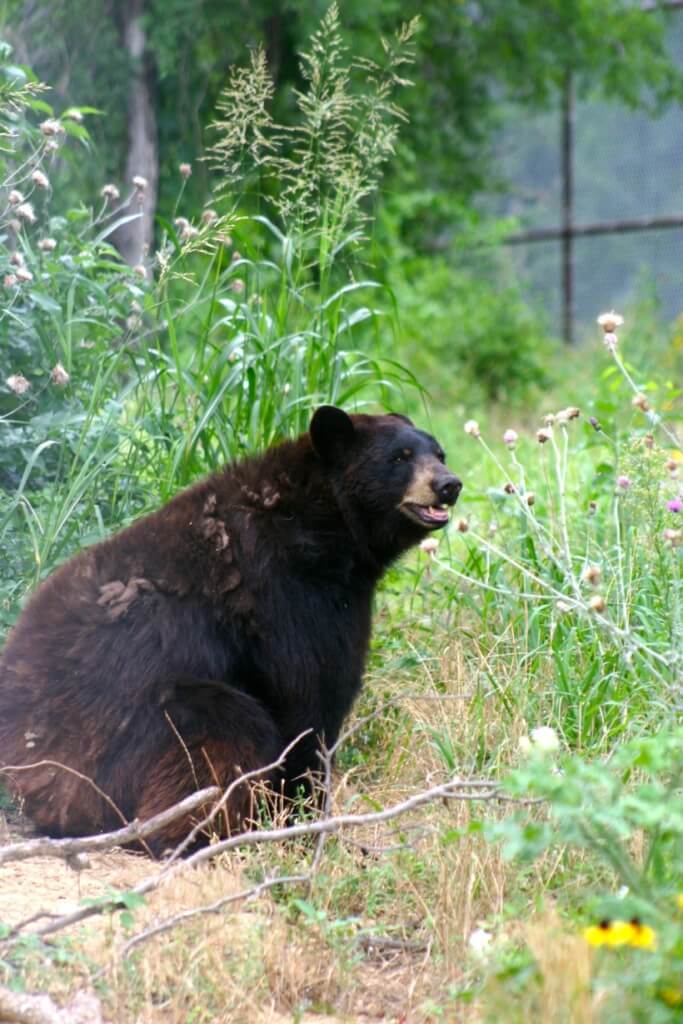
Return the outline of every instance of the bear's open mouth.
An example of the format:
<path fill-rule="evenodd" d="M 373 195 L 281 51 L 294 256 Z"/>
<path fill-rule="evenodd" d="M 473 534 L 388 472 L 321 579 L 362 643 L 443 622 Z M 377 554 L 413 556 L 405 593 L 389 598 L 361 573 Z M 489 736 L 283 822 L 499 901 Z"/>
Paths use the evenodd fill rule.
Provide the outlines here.
<path fill-rule="evenodd" d="M 449 517 L 449 512 L 446 506 L 439 504 L 426 506 L 410 502 L 405 502 L 400 507 L 402 512 L 418 523 L 431 529 L 436 529 L 442 527 L 448 523 Z"/>

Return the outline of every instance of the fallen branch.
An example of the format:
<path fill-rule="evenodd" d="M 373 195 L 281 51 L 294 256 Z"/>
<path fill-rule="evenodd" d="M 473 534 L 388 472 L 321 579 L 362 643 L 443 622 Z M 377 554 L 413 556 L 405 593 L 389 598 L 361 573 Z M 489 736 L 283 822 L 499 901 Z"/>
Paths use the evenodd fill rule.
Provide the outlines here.
<path fill-rule="evenodd" d="M 176 819 L 191 812 L 200 805 L 221 795 L 221 789 L 217 787 L 209 787 L 192 794 L 181 801 L 144 822 L 136 820 L 116 831 L 83 838 L 52 839 L 47 836 L 11 845 L 0 847 L 0 865 L 14 861 L 19 861 L 39 856 L 56 857 L 68 860 L 78 855 L 104 851 L 135 841 L 143 841 Z"/>
<path fill-rule="evenodd" d="M 61 1010 L 48 995 L 40 994 L 36 995 L 14 992 L 0 985 L 0 1021 L 4 1024 L 87 1024 L 102 1024 L 102 1018 L 100 1001 L 94 993 L 83 991 L 77 992 L 72 1001 Z"/>

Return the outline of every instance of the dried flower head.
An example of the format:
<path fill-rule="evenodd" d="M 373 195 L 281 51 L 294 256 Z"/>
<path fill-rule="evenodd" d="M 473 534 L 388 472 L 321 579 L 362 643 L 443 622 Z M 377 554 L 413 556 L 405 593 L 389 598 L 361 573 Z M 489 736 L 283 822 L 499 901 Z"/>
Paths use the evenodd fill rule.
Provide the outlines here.
<path fill-rule="evenodd" d="M 57 245 L 57 241 L 51 237 L 47 237 L 39 240 L 37 244 L 38 249 L 45 252 L 50 252 L 54 250 Z"/>
<path fill-rule="evenodd" d="M 50 186 L 49 178 L 40 170 L 36 169 L 31 173 L 31 178 L 35 185 L 39 188 L 47 190 Z"/>
<path fill-rule="evenodd" d="M 514 484 L 508 481 L 504 486 L 504 491 L 507 495 L 511 495 L 516 493 L 516 488 Z"/>
<path fill-rule="evenodd" d="M 526 504 L 530 507 L 534 505 L 536 500 L 535 492 L 528 492 L 525 497 Z"/>
<path fill-rule="evenodd" d="M 24 195 L 18 190 L 14 189 L 9 192 L 8 201 L 11 206 L 16 206 L 24 202 Z"/>
<path fill-rule="evenodd" d="M 17 217 L 31 224 L 36 223 L 36 217 L 32 204 L 27 202 L 25 202 L 16 207 L 16 213 Z"/>
<path fill-rule="evenodd" d="M 238 277 L 231 282 L 230 287 L 233 292 L 240 294 L 245 291 L 245 284 L 243 280 Z"/>
<path fill-rule="evenodd" d="M 218 215 L 215 210 L 209 208 L 202 212 L 201 219 L 203 223 L 210 226 L 214 224 L 218 219 Z"/>
<path fill-rule="evenodd" d="M 537 440 L 540 444 L 544 444 L 552 438 L 552 427 L 545 427 L 539 429 L 536 434 Z"/>
<path fill-rule="evenodd" d="M 238 250 L 234 250 L 234 251 L 231 258 L 231 262 L 235 262 L 240 260 L 242 258 L 241 254 Z"/>
<path fill-rule="evenodd" d="M 147 267 L 143 264 L 139 264 L 133 267 L 134 272 L 141 278 L 146 279 L 147 277 Z"/>
<path fill-rule="evenodd" d="M 673 547 L 677 547 L 680 545 L 683 538 L 683 529 L 676 529 L 668 528 L 663 530 L 663 537 L 666 543 Z"/>
<path fill-rule="evenodd" d="M 613 333 L 620 327 L 623 325 L 624 321 L 623 317 L 613 311 L 601 314 L 597 319 L 597 322 L 602 328 L 605 333 Z"/>
<path fill-rule="evenodd" d="M 672 478 L 677 477 L 679 472 L 679 462 L 674 459 L 670 459 L 666 461 L 665 467 Z"/>
<path fill-rule="evenodd" d="M 604 613 L 606 606 L 605 598 L 602 595 L 596 594 L 591 597 L 588 602 L 590 610 L 597 613 Z"/>
<path fill-rule="evenodd" d="M 3 286 L 6 288 L 12 288 L 17 286 L 18 282 L 15 274 L 11 273 L 12 274 L 6 274 L 3 279 Z"/>
<path fill-rule="evenodd" d="M 59 361 L 52 370 L 50 376 L 51 380 L 56 386 L 63 387 L 69 384 L 70 376 L 61 363 Z"/>
<path fill-rule="evenodd" d="M 464 430 L 466 434 L 475 438 L 479 438 L 481 435 L 480 429 L 477 421 L 472 419 L 469 420 L 464 423 Z"/>
<path fill-rule="evenodd" d="M 632 401 L 632 406 L 644 412 L 648 412 L 651 407 L 645 395 L 639 393 L 635 395 Z"/>
<path fill-rule="evenodd" d="M 591 585 L 595 585 L 601 580 L 601 568 L 597 565 L 592 564 L 585 567 L 582 573 L 582 577 L 583 581 Z"/>
<path fill-rule="evenodd" d="M 601 427 L 600 422 L 594 417 L 590 417 L 589 422 L 596 432 L 601 432 Z"/>
<path fill-rule="evenodd" d="M 467 519 L 463 518 L 459 518 L 455 523 L 457 531 L 461 533 L 466 533 L 469 529 L 469 523 Z"/>
<path fill-rule="evenodd" d="M 33 281 L 33 275 L 25 266 L 21 266 L 17 268 L 15 273 L 16 279 L 21 282 L 26 283 Z"/>
<path fill-rule="evenodd" d="M 555 604 L 555 607 L 558 612 L 565 614 L 572 610 L 572 605 L 562 599 L 558 599 Z"/>
<path fill-rule="evenodd" d="M 597 510 L 597 503 L 594 499 L 588 502 L 588 516 L 594 516 Z"/>
<path fill-rule="evenodd" d="M 436 553 L 438 546 L 438 540 L 433 537 L 427 537 L 420 543 L 419 547 L 423 552 L 431 557 Z"/>
<path fill-rule="evenodd" d="M 25 259 L 23 253 L 19 250 L 15 250 L 10 257 L 10 261 L 11 265 L 17 267 L 25 265 Z"/>
<path fill-rule="evenodd" d="M 62 119 L 67 119 L 79 124 L 83 123 L 84 119 L 83 113 L 77 108 L 70 108 L 61 114 Z"/>
<path fill-rule="evenodd" d="M 182 228 L 180 235 L 181 240 L 189 240 L 197 236 L 198 236 L 199 232 L 197 228 L 187 222 Z"/>
<path fill-rule="evenodd" d="M 181 176 L 185 181 L 191 176 L 192 172 L 192 168 L 191 164 L 187 163 L 181 163 L 178 169 Z"/>
<path fill-rule="evenodd" d="M 148 185 L 148 181 L 144 176 L 140 175 L 135 175 L 132 180 L 132 183 L 139 192 L 143 192 L 147 189 Z"/>
<path fill-rule="evenodd" d="M 21 374 L 13 374 L 5 380 L 7 385 L 16 395 L 20 396 L 24 395 L 30 387 L 30 382 Z"/>
<path fill-rule="evenodd" d="M 117 201 L 120 197 L 120 192 L 116 185 L 112 183 L 109 183 L 104 185 L 101 191 L 102 197 L 111 202 Z"/>
<path fill-rule="evenodd" d="M 503 435 L 503 440 L 508 448 L 514 448 L 518 440 L 518 436 L 517 432 L 513 429 L 507 429 Z"/>
<path fill-rule="evenodd" d="M 545 427 L 552 427 L 555 422 L 555 414 L 551 413 L 543 415 L 542 421 Z"/>
<path fill-rule="evenodd" d="M 64 133 L 65 129 L 59 120 L 50 118 L 42 122 L 39 127 L 43 135 L 47 137 L 54 137 Z"/>

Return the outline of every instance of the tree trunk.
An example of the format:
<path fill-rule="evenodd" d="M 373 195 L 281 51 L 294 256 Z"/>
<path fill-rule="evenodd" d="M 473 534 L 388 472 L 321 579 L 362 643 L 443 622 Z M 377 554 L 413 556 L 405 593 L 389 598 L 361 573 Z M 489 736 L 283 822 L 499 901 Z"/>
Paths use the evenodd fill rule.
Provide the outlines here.
<path fill-rule="evenodd" d="M 128 102 L 128 147 L 125 176 L 125 188 L 131 187 L 134 178 L 145 179 L 146 186 L 136 188 L 134 197 L 123 214 L 141 213 L 140 217 L 121 226 L 111 238 L 125 260 L 132 265 L 144 265 L 153 249 L 154 231 L 154 217 L 157 203 L 159 170 L 157 128 L 155 104 L 155 77 L 153 63 L 146 49 L 146 35 L 143 22 L 145 0 L 126 0 L 119 7 L 124 45 L 129 57 L 131 72 Z"/>

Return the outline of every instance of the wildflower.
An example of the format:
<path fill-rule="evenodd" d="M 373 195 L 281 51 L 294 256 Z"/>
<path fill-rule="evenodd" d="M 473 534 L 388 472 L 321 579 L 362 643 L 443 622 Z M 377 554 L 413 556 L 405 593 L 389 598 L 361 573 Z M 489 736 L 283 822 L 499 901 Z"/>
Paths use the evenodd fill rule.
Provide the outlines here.
<path fill-rule="evenodd" d="M 218 215 L 215 210 L 211 209 L 207 209 L 202 212 L 201 219 L 203 223 L 210 226 L 214 224 L 218 219 Z"/>
<path fill-rule="evenodd" d="M 178 169 L 181 176 L 185 181 L 190 177 L 192 173 L 192 169 L 191 164 L 187 163 L 181 163 Z"/>
<path fill-rule="evenodd" d="M 143 264 L 139 264 L 133 267 L 133 271 L 141 278 L 146 279 L 147 277 L 147 267 Z"/>
<path fill-rule="evenodd" d="M 116 185 L 112 183 L 109 183 L 104 185 L 101 191 L 102 197 L 111 202 L 117 201 L 120 197 L 120 192 Z"/>
<path fill-rule="evenodd" d="M 38 240 L 37 246 L 41 251 L 48 252 L 52 251 L 56 248 L 57 244 L 56 240 L 52 238 L 48 237 Z"/>
<path fill-rule="evenodd" d="M 617 328 L 623 325 L 624 321 L 623 317 L 611 310 L 610 312 L 601 314 L 597 319 L 597 322 L 602 328 L 605 333 L 611 333 L 615 332 Z"/>
<path fill-rule="evenodd" d="M 14 189 L 10 191 L 8 198 L 9 205 L 15 206 L 20 204 L 24 202 L 24 195 L 18 190 Z"/>
<path fill-rule="evenodd" d="M 646 396 L 641 393 L 635 395 L 632 401 L 632 406 L 644 412 L 648 412 L 651 408 Z"/>
<path fill-rule="evenodd" d="M 636 917 L 629 922 L 631 933 L 628 942 L 629 945 L 635 948 L 652 949 L 656 946 L 656 933 L 649 925 L 642 924 Z"/>
<path fill-rule="evenodd" d="M 464 425 L 464 430 L 466 434 L 475 438 L 479 438 L 481 435 L 479 426 L 476 420 L 470 419 Z"/>
<path fill-rule="evenodd" d="M 552 752 L 558 750 L 560 746 L 560 741 L 556 732 L 552 727 L 546 726 L 541 726 L 531 730 L 530 737 L 535 749 L 544 752 Z"/>
<path fill-rule="evenodd" d="M 231 282 L 230 288 L 234 292 L 239 294 L 243 292 L 245 288 L 245 282 L 241 279 L 237 278 Z"/>
<path fill-rule="evenodd" d="M 679 909 L 683 911 L 683 893 L 679 893 L 676 897 L 676 903 Z"/>
<path fill-rule="evenodd" d="M 18 250 L 14 251 L 10 258 L 10 262 L 13 266 L 18 267 L 25 265 L 25 259 L 22 252 Z"/>
<path fill-rule="evenodd" d="M 672 548 L 679 546 L 683 537 L 683 530 L 667 528 L 663 532 L 663 537 L 666 543 L 668 543 Z"/>
<path fill-rule="evenodd" d="M 45 137 L 52 137 L 60 135 L 64 132 L 64 128 L 60 121 L 53 119 L 47 119 L 39 125 L 40 129 Z"/>
<path fill-rule="evenodd" d="M 632 926 L 626 922 L 617 920 L 613 921 L 603 920 L 599 924 L 583 929 L 583 936 L 588 943 L 593 946 L 600 946 L 604 945 L 614 947 L 629 944 L 629 940 L 633 932 Z"/>
<path fill-rule="evenodd" d="M 135 187 L 140 193 L 144 193 L 148 186 L 148 181 L 144 176 L 140 175 L 135 175 L 132 180 L 132 183 Z"/>
<path fill-rule="evenodd" d="M 572 611 L 572 605 L 562 599 L 558 599 L 555 604 L 556 610 L 563 614 Z"/>
<path fill-rule="evenodd" d="M 601 568 L 597 565 L 587 565 L 583 571 L 582 576 L 583 581 L 593 586 L 601 580 Z"/>
<path fill-rule="evenodd" d="M 503 435 L 503 440 L 508 448 L 514 448 L 518 440 L 518 436 L 517 432 L 513 429 L 507 429 Z"/>
<path fill-rule="evenodd" d="M 52 382 L 59 387 L 64 387 L 70 381 L 70 376 L 61 363 L 59 361 L 51 371 L 50 377 Z"/>
<path fill-rule="evenodd" d="M 423 552 L 431 557 L 436 553 L 438 546 L 438 539 L 431 537 L 427 537 L 420 543 L 419 547 Z"/>
<path fill-rule="evenodd" d="M 558 423 L 566 423 L 579 417 L 580 415 L 580 411 L 578 407 L 571 406 L 561 410 L 557 413 L 555 418 Z"/>
<path fill-rule="evenodd" d="M 514 484 L 509 482 L 504 485 L 504 491 L 507 495 L 511 495 L 516 493 L 516 488 Z"/>
<path fill-rule="evenodd" d="M 550 413 L 543 416 L 543 422 L 544 426 L 548 427 L 552 427 L 555 422 L 555 414 Z"/>
<path fill-rule="evenodd" d="M 536 500 L 535 493 L 533 492 L 528 492 L 525 497 L 526 504 L 530 507 L 534 505 Z"/>
<path fill-rule="evenodd" d="M 15 276 L 18 281 L 25 283 L 31 282 L 33 279 L 33 275 L 25 266 L 21 266 L 17 268 Z"/>
<path fill-rule="evenodd" d="M 628 490 L 631 486 L 631 481 L 629 477 L 624 475 L 620 475 L 616 480 L 618 490 L 624 492 Z"/>
<path fill-rule="evenodd" d="M 84 116 L 80 110 L 76 108 L 70 108 L 62 113 L 62 118 L 67 119 L 79 124 L 83 123 L 84 119 Z"/>
<path fill-rule="evenodd" d="M 231 260 L 233 263 L 241 259 L 241 253 L 237 250 L 235 250 L 232 255 Z"/>
<path fill-rule="evenodd" d="M 25 202 L 16 207 L 16 213 L 17 217 L 31 224 L 35 223 L 36 217 L 33 207 L 30 203 Z"/>
<path fill-rule="evenodd" d="M 598 432 L 601 431 L 601 426 L 598 420 L 594 417 L 590 417 L 589 420 L 590 425 Z"/>
<path fill-rule="evenodd" d="M 597 510 L 597 501 L 591 500 L 588 504 L 588 516 L 594 516 Z"/>
<path fill-rule="evenodd" d="M 469 524 L 467 519 L 463 518 L 459 518 L 456 522 L 456 528 L 458 532 L 464 533 L 468 532 L 469 528 Z"/>
<path fill-rule="evenodd" d="M 537 439 L 540 444 L 544 444 L 545 443 L 552 438 L 552 427 L 546 427 L 538 430 L 536 434 Z"/>
<path fill-rule="evenodd" d="M 680 498 L 676 498 L 667 502 L 667 510 L 674 513 L 680 513 L 683 509 L 683 500 Z"/>
<path fill-rule="evenodd" d="M 6 274 L 3 279 L 3 284 L 5 288 L 11 288 L 16 286 L 18 282 L 15 274 Z"/>
<path fill-rule="evenodd" d="M 49 180 L 45 174 L 41 170 L 37 169 L 32 172 L 31 178 L 36 186 L 42 189 L 49 189 L 50 185 Z"/>
<path fill-rule="evenodd" d="M 16 395 L 20 396 L 26 393 L 30 386 L 30 382 L 21 374 L 13 374 L 5 380 L 7 385 Z"/>
<path fill-rule="evenodd" d="M 471 951 L 477 956 L 481 956 L 486 952 L 492 941 L 492 934 L 483 929 L 478 928 L 470 934 L 468 941 L 468 945 Z"/>
<path fill-rule="evenodd" d="M 598 613 L 603 613 L 606 607 L 606 603 L 603 596 L 596 594 L 591 597 L 589 601 L 589 607 L 591 611 Z"/>
<path fill-rule="evenodd" d="M 603 337 L 604 344 L 608 350 L 612 353 L 616 350 L 618 343 L 618 338 L 616 334 L 611 332 L 606 332 Z"/>
<path fill-rule="evenodd" d="M 679 463 L 675 459 L 671 459 L 666 462 L 665 467 L 671 477 L 677 477 L 679 470 Z"/>
<path fill-rule="evenodd" d="M 189 240 L 197 236 L 199 233 L 198 229 L 192 225 L 187 222 L 183 227 L 180 233 L 181 240 Z"/>

